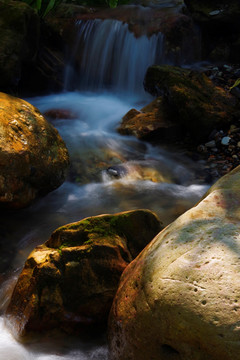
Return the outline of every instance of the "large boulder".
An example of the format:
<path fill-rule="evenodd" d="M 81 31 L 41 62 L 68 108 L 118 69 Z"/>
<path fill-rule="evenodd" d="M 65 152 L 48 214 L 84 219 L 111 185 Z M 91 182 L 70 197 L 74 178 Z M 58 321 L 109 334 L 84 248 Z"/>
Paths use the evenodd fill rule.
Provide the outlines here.
<path fill-rule="evenodd" d="M 1 93 L 0 94 L 0 207 L 5 208 L 19 208 L 27 206 L 37 197 L 55 189 L 64 182 L 69 162 L 68 152 L 63 141 L 55 128 L 49 123 L 45 119 L 36 108 L 24 100 Z"/>
<path fill-rule="evenodd" d="M 240 344 L 239 340 L 240 332 L 239 322 L 240 310 L 240 299 L 239 295 L 240 283 L 240 210 L 240 166 L 218 181 L 195 207 L 188 211 L 162 231 L 124 271 L 113 305 L 109 321 L 110 355 L 110 360 L 143 360 L 147 359 L 158 360 L 174 359 L 179 360 L 239 360 Z"/>
<path fill-rule="evenodd" d="M 18 89 L 17 88 L 21 76 L 23 64 L 27 64 L 31 63 L 36 55 L 38 48 L 40 33 L 40 21 L 35 11 L 28 5 L 24 2 L 20 1 L 16 1 L 8 0 L 10 1 L 0 0 L 0 80 L 0 90 Z"/>
<path fill-rule="evenodd" d="M 147 210 L 135 210 L 112 215 L 102 215 L 89 218 L 62 227 L 56 230 L 45 244 L 37 247 L 29 256 L 15 288 L 7 313 L 9 322 L 13 325 L 15 335 L 20 336 L 26 335 L 34 331 L 44 331 L 52 329 L 59 329 L 71 332 L 85 332 L 95 326 L 106 326 L 106 320 L 117 288 L 121 273 L 132 259 L 144 248 L 161 229 L 161 225 L 155 214 Z"/>
<path fill-rule="evenodd" d="M 164 112 L 168 112 L 168 116 L 174 122 L 179 124 L 184 132 L 190 134 L 192 138 L 199 140 L 204 140 L 210 133 L 214 129 L 220 129 L 225 128 L 233 121 L 239 117 L 239 108 L 237 108 L 236 99 L 230 94 L 222 88 L 215 86 L 209 78 L 204 74 L 198 71 L 166 65 L 160 66 L 153 66 L 148 69 L 145 77 L 144 84 L 145 89 L 153 95 L 158 96 L 163 96 Z"/>

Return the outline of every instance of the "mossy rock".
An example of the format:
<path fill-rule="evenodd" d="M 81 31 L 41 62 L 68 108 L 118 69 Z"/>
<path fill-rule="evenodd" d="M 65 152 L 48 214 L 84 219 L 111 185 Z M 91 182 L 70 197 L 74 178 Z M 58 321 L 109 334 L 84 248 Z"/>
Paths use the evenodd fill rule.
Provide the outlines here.
<path fill-rule="evenodd" d="M 24 100 L 2 93 L 0 93 L 0 208 L 22 208 L 32 203 L 37 197 L 45 194 L 55 189 L 62 184 L 65 179 L 69 163 L 68 153 L 65 144 L 57 131 L 42 115 L 39 110 Z"/>
<path fill-rule="evenodd" d="M 215 86 L 209 78 L 204 73 L 167 65 L 153 66 L 148 69 L 145 77 L 144 84 L 145 89 L 153 95 L 162 95 L 166 105 L 168 106 L 168 110 L 171 115 L 173 122 L 178 122 L 180 126 L 184 129 L 185 133 L 189 133 L 193 139 L 201 140 L 205 140 L 212 130 L 225 128 L 228 124 L 239 116 L 239 109 L 236 105 L 236 100 L 227 92 L 223 89 Z"/>
<path fill-rule="evenodd" d="M 21 273 L 11 299 L 7 312 L 7 318 L 13 326 L 18 337 L 25 336 L 35 332 L 57 329 L 73 333 L 85 332 L 92 329 L 96 326 L 106 327 L 107 318 L 122 272 L 131 261 L 152 239 L 162 228 L 160 222 L 155 214 L 147 210 L 134 210 L 112 215 L 103 215 L 87 218 L 75 223 L 63 226 L 56 230 L 45 244 L 37 247 L 29 256 Z"/>

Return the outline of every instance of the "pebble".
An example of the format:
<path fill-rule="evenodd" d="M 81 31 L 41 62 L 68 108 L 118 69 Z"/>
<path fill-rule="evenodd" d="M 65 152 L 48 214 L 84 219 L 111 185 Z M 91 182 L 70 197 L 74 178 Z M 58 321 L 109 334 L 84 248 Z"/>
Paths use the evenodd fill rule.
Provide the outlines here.
<path fill-rule="evenodd" d="M 209 148 L 215 148 L 216 147 L 216 143 L 215 140 L 212 140 L 206 143 L 205 144 L 206 147 Z"/>
<path fill-rule="evenodd" d="M 227 137 L 223 137 L 221 141 L 221 144 L 225 146 L 229 145 L 229 143 L 231 139 L 229 136 L 225 136 Z"/>
<path fill-rule="evenodd" d="M 197 149 L 198 152 L 206 152 L 207 150 L 207 148 L 203 145 L 202 144 L 198 146 Z"/>
<path fill-rule="evenodd" d="M 213 10 L 215 11 L 211 11 L 209 14 L 209 15 L 214 16 L 215 16 L 221 13 L 223 11 L 221 10 Z"/>
<path fill-rule="evenodd" d="M 233 69 L 231 66 L 225 64 L 224 66 L 223 64 L 224 69 L 227 71 L 231 72 Z"/>
<path fill-rule="evenodd" d="M 203 154 L 199 156 L 207 162 L 202 164 L 208 182 L 211 183 L 227 173 L 240 164 L 240 117 L 233 122 L 229 124 L 229 128 L 222 130 L 218 128 L 213 129 L 209 135 L 206 143 L 202 144 L 197 147 L 198 152 Z M 215 85 L 223 88 L 224 90 L 229 92 L 231 88 L 240 77 L 240 67 L 235 65 L 221 65 L 207 68 L 206 75 L 212 79 Z M 232 88 L 231 93 L 235 97 L 236 101 L 239 101 L 240 97 L 240 86 Z"/>

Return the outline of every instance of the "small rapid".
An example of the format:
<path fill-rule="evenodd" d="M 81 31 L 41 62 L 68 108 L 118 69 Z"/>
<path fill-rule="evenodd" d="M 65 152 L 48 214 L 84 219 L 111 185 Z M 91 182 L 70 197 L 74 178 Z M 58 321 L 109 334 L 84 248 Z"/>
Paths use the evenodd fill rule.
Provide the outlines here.
<path fill-rule="evenodd" d="M 58 130 L 69 149 L 71 164 L 67 181 L 59 188 L 36 202 L 28 208 L 14 212 L 3 214 L 1 229 L 2 240 L 0 306 L 2 316 L 0 320 L 0 360 L 73 360 L 107 360 L 107 349 L 104 338 L 86 344 L 70 337 L 58 338 L 54 334 L 47 339 L 44 335 L 28 344 L 21 344 L 16 341 L 5 324 L 3 315 L 18 275 L 27 257 L 34 247 L 46 241 L 57 227 L 91 216 L 140 208 L 147 208 L 156 212 L 165 226 L 196 203 L 208 188 L 198 177 L 199 166 L 172 149 L 166 149 L 140 141 L 133 137 L 122 137 L 115 131 L 122 117 L 132 108 L 139 109 L 151 101 L 151 97 L 144 92 L 142 84 L 146 69 L 161 58 L 163 42 L 162 34 L 154 35 L 150 38 L 144 35 L 138 38 L 129 32 L 127 25 L 117 20 L 91 20 L 77 24 L 79 34 L 77 43 L 66 70 L 65 88 L 76 90 L 27 99 L 31 103 L 37 107 L 43 114 L 55 110 L 70 114 L 70 116 L 49 119 Z M 81 53 L 80 71 L 76 73 L 73 67 L 79 46 L 84 48 Z"/>
<path fill-rule="evenodd" d="M 144 94 L 143 85 L 144 76 L 148 67 L 153 64 L 160 63 L 163 56 L 163 46 L 164 38 L 162 33 L 153 34 L 151 37 L 144 35 L 137 37 L 128 29 L 128 24 L 118 20 L 107 19 L 107 20 L 96 19 L 85 21 L 80 20 L 76 25 L 78 34 L 76 46 L 70 62 L 66 70 L 65 89 L 71 89 L 74 85 L 82 90 L 90 89 L 95 90 L 110 89 L 118 92 L 140 93 Z M 73 70 L 73 65 L 76 58 L 78 58 L 79 48 L 81 52 L 78 74 L 76 71 L 76 62 Z"/>

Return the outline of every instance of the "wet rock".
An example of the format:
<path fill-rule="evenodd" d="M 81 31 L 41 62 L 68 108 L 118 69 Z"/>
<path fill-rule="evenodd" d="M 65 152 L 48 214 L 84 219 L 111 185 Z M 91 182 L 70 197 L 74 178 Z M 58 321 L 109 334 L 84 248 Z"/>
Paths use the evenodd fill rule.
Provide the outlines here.
<path fill-rule="evenodd" d="M 76 114 L 70 110 L 66 109 L 53 109 L 46 111 L 43 115 L 47 118 L 51 120 L 62 119 L 75 119 L 77 116 L 77 114 Z"/>
<path fill-rule="evenodd" d="M 239 246 L 240 220 L 239 215 L 240 197 L 239 193 L 240 179 L 240 167 L 222 178 L 208 191 L 203 200 L 162 231 L 124 271 L 111 311 L 109 325 L 110 351 L 110 360 L 136 359 L 141 360 L 149 359 L 156 360 L 176 359 L 187 360 L 209 359 L 214 360 L 238 360 L 240 348 L 239 340 L 239 289 L 240 277 L 239 273 L 240 261 Z"/>
<path fill-rule="evenodd" d="M 172 119 L 179 124 L 185 133 L 189 132 L 191 137 L 200 141 L 206 139 L 213 129 L 225 127 L 239 116 L 239 109 L 236 105 L 236 100 L 226 91 L 219 87 L 216 87 L 203 73 L 166 65 L 161 66 L 153 66 L 148 69 L 144 82 L 144 86 L 147 91 L 156 96 L 163 95 L 163 101 L 168 112 L 172 114 Z"/>
<path fill-rule="evenodd" d="M 128 264 L 161 229 L 161 225 L 155 214 L 147 210 L 135 210 L 112 215 L 103 215 L 87 218 L 78 222 L 66 225 L 57 229 L 46 243 L 36 248 L 29 256 L 15 288 L 7 313 L 8 320 L 15 330 L 17 336 L 23 336 L 35 331 L 44 331 L 55 329 L 71 332 L 84 333 L 98 325 L 105 327 L 107 318 L 119 281 L 122 272 Z"/>
<path fill-rule="evenodd" d="M 107 169 L 111 163 L 112 168 L 119 165 L 124 161 L 126 161 L 125 156 L 122 152 L 111 148 L 104 145 L 101 142 L 98 147 L 93 146 L 91 150 L 85 145 L 84 141 L 79 145 L 79 149 L 75 151 L 71 154 L 71 162 L 69 171 L 68 178 L 71 182 L 74 182 L 79 184 L 83 184 L 91 182 L 102 181 L 102 172 Z"/>
<path fill-rule="evenodd" d="M 217 145 L 216 144 L 215 140 L 212 140 L 206 143 L 205 144 L 206 147 L 209 148 L 213 148 Z"/>
<path fill-rule="evenodd" d="M 227 137 L 223 137 L 221 141 L 221 144 L 225 146 L 229 145 L 229 143 L 231 139 L 229 136 L 225 136 Z"/>
<path fill-rule="evenodd" d="M 112 166 L 108 168 L 107 169 L 106 171 L 109 177 L 112 178 L 118 179 L 123 177 L 127 175 L 128 171 L 126 167 L 120 165 L 118 166 Z"/>
<path fill-rule="evenodd" d="M 138 139 L 150 140 L 155 138 L 168 140 L 167 139 L 171 138 L 175 138 L 178 131 L 178 126 L 171 121 L 169 116 L 165 108 L 163 103 L 163 99 L 159 97 L 148 105 L 143 108 L 139 111 L 132 109 L 122 118 L 121 123 L 117 130 L 120 134 L 125 135 L 135 135 Z"/>
<path fill-rule="evenodd" d="M 150 160 L 142 161 L 129 161 L 119 165 L 109 167 L 106 171 L 102 172 L 107 175 L 107 179 L 104 175 L 104 180 L 123 179 L 129 181 L 143 180 L 157 183 L 161 183 L 165 182 L 168 183 L 173 183 L 177 181 L 175 175 L 171 173 L 170 168 L 163 163 Z"/>
<path fill-rule="evenodd" d="M 37 109 L 24 100 L 0 93 L 0 175 L 0 207 L 5 208 L 20 208 L 28 205 L 39 196 L 47 193 L 55 189 L 62 184 L 65 179 L 69 161 L 68 152 L 63 141 L 55 128 L 50 125 Z"/>
<path fill-rule="evenodd" d="M 17 89 L 18 84 L 20 79 L 23 65 L 31 63 L 36 55 L 39 43 L 40 29 L 40 21 L 34 10 L 24 2 L 10 0 L 6 1 L 1 0 L 0 3 L 0 79 L 1 77 L 0 91 L 5 91 L 11 89 Z"/>

